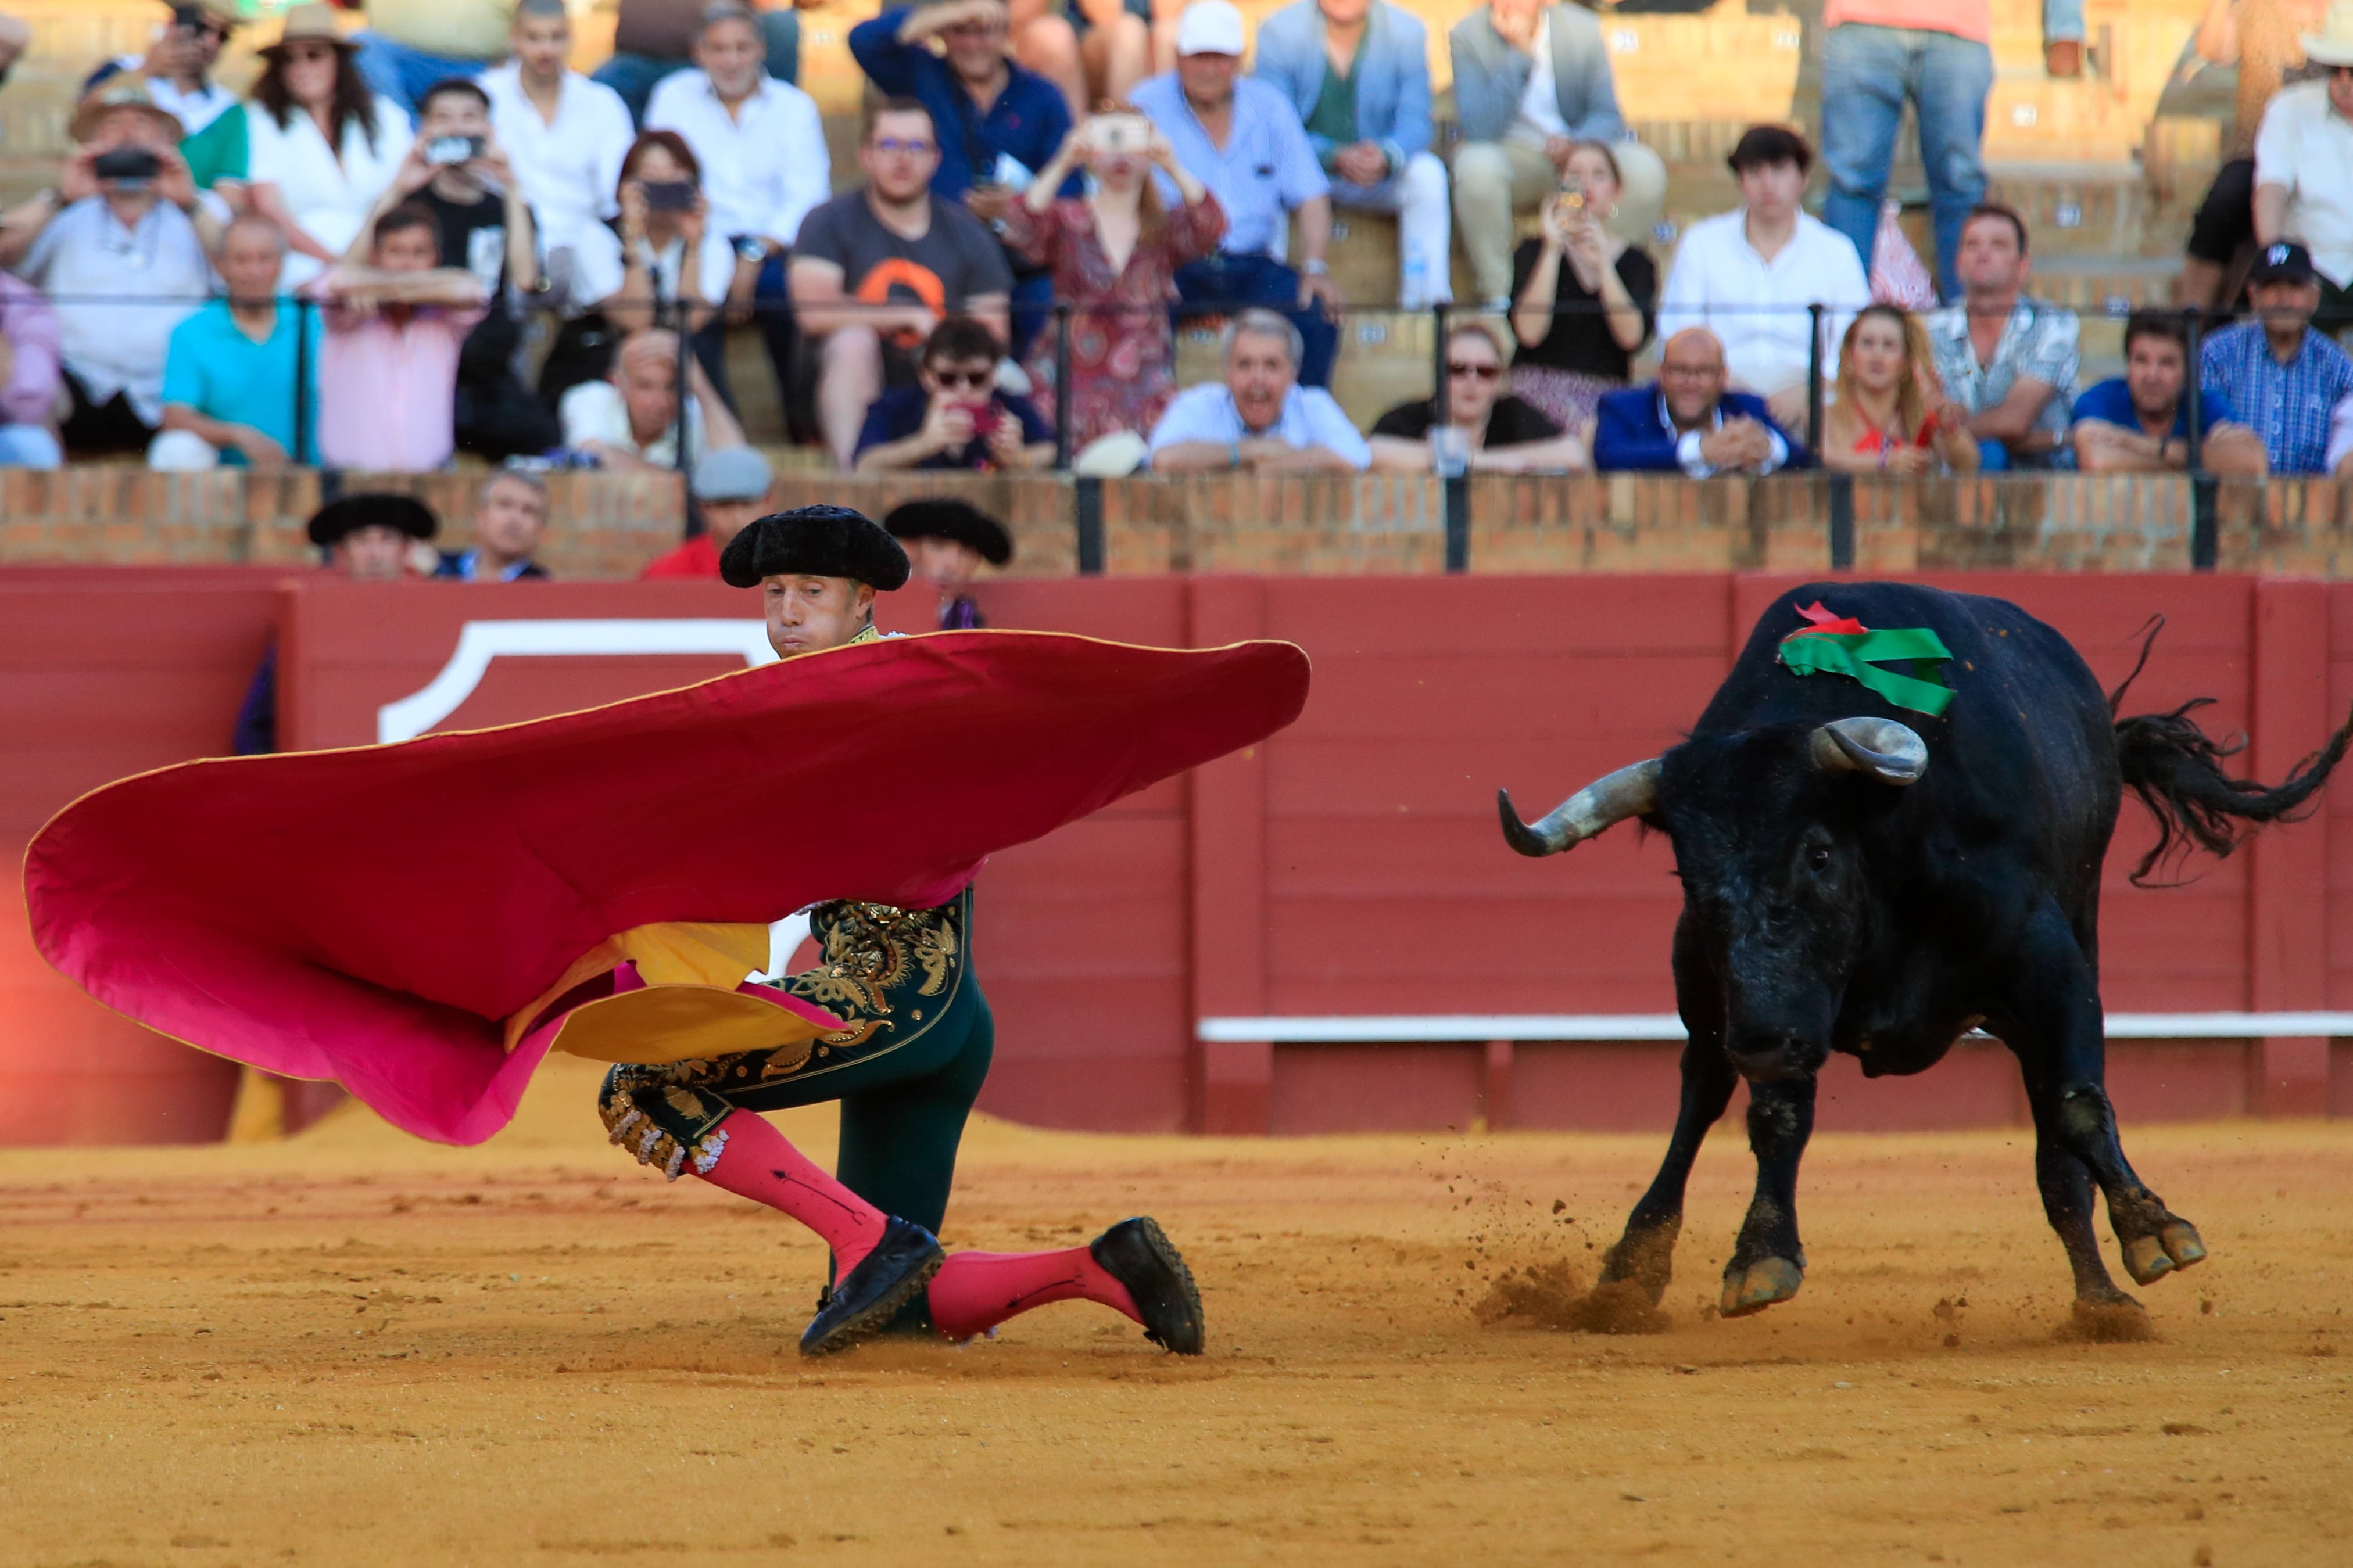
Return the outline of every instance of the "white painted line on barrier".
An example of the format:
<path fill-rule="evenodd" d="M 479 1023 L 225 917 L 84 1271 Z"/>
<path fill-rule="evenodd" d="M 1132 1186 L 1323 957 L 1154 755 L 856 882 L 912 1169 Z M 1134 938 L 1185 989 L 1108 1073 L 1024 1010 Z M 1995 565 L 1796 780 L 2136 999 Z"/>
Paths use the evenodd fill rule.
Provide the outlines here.
<path fill-rule="evenodd" d="M 777 657 L 766 639 L 764 623 L 756 619 L 608 619 L 481 620 L 465 623 L 451 658 L 424 689 L 378 709 L 378 742 L 387 743 L 416 738 L 453 713 L 474 690 L 494 658 L 504 656 L 632 656 L 738 654 L 749 667 L 773 662 Z"/>
<path fill-rule="evenodd" d="M 1620 1015 L 1216 1016 L 1198 1019 L 1196 1037 L 1207 1043 L 1258 1042 L 1284 1044 L 1523 1041 L 1683 1041 L 1687 1037 L 1679 1016 L 1672 1014 Z M 2107 1015 L 2105 1033 L 2112 1039 L 2284 1037 L 2353 1037 L 2353 1012 L 2209 1012 Z"/>

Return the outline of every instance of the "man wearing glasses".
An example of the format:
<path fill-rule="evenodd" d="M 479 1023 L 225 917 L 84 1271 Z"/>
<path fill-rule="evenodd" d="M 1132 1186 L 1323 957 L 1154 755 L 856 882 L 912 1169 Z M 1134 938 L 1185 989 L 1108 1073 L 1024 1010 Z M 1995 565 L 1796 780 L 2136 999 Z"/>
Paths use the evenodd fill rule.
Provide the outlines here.
<path fill-rule="evenodd" d="M 237 17 L 232 0 L 183 0 L 171 5 L 171 23 L 158 31 L 145 56 L 124 55 L 100 67 L 84 84 L 85 94 L 118 73 L 132 72 L 143 78 L 150 100 L 181 122 L 185 136 L 195 136 L 239 101 L 237 95 L 213 81 L 209 75 Z"/>
<path fill-rule="evenodd" d="M 2312 324 L 2327 336 L 2353 323 L 2353 3 L 2338 0 L 2329 7 L 2323 32 L 2301 36 L 2310 65 L 2326 71 L 2325 79 L 2300 82 L 2282 89 L 2266 107 L 2256 139 L 2253 218 L 2256 241 L 2266 249 L 2288 240 L 2305 245 L 2319 278 L 2322 297 Z"/>
<path fill-rule="evenodd" d="M 917 350 L 947 315 L 969 316 L 1004 342 L 1011 273 L 996 237 L 962 205 L 938 199 L 930 185 L 941 154 L 931 113 L 913 99 L 891 99 L 875 110 L 858 157 L 869 183 L 817 208 L 803 221 L 791 268 L 792 300 L 804 333 L 820 342 L 818 412 L 824 440 L 840 468 L 852 468 L 870 406 L 888 385 L 915 380 Z"/>
<path fill-rule="evenodd" d="M 989 328 L 967 317 L 950 316 L 932 332 L 924 346 L 916 384 L 886 390 L 870 406 L 858 440 L 854 464 L 860 472 L 920 469 L 999 471 L 1050 466 L 1054 450 L 1053 430 L 1029 398 L 999 392 L 994 384 L 1003 346 Z"/>

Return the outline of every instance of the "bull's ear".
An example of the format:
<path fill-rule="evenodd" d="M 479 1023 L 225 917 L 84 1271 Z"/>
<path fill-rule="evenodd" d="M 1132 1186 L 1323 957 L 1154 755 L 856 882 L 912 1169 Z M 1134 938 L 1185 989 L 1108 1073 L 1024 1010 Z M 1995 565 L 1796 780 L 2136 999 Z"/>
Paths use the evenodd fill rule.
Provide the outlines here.
<path fill-rule="evenodd" d="M 1891 720 L 1856 716 L 1820 726 L 1811 732 L 1810 750 L 1814 765 L 1822 770 L 1866 773 L 1893 786 L 1906 786 L 1918 781 L 1926 773 L 1929 758 L 1925 740 L 1909 727 Z"/>

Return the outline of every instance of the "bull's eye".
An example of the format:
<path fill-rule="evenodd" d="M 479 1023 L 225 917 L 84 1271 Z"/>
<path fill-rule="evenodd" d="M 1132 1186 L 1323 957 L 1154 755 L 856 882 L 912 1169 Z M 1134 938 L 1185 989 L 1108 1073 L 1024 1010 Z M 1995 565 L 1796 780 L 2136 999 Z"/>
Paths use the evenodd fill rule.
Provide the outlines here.
<path fill-rule="evenodd" d="M 1831 858 L 1830 849 L 1825 847 L 1817 847 L 1810 851 L 1808 858 L 1809 866 L 1813 870 L 1819 872 L 1828 868 Z"/>

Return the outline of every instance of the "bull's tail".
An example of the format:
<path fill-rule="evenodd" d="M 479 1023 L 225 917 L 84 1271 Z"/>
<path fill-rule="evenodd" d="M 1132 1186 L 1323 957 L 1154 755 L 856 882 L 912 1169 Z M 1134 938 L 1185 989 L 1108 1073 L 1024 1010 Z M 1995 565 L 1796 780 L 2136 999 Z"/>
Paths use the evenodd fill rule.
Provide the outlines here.
<path fill-rule="evenodd" d="M 2222 744 L 2207 735 L 2189 715 L 2214 700 L 2199 698 L 2169 712 L 2141 715 L 2116 721 L 2114 729 L 2123 783 L 2134 790 L 2156 817 L 2160 837 L 2132 873 L 2132 882 L 2143 886 L 2156 867 L 2201 847 L 2220 857 L 2228 856 L 2242 838 L 2265 823 L 2297 820 L 2353 742 L 2353 720 L 2333 735 L 2326 746 L 2299 763 L 2277 788 L 2230 775 L 2221 764 L 2243 747 L 2243 741 Z"/>

